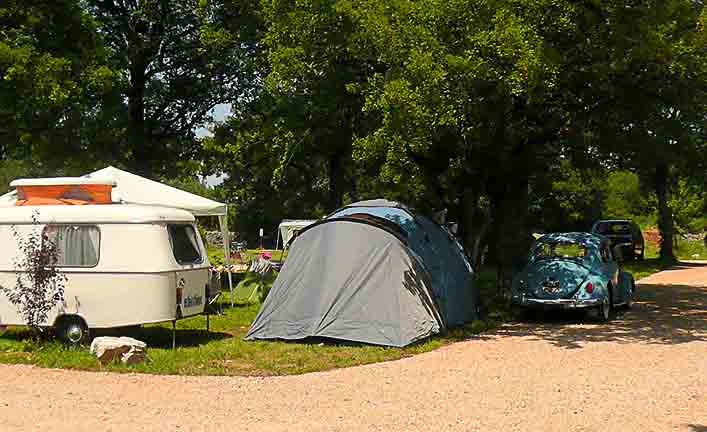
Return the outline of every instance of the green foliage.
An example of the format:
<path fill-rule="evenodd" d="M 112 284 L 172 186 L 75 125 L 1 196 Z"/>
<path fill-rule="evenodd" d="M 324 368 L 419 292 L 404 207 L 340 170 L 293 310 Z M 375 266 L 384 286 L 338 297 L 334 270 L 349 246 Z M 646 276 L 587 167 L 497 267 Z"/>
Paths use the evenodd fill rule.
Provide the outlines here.
<path fill-rule="evenodd" d="M 591 135 L 601 138 L 596 144 L 607 156 L 616 158 L 616 162 L 635 169 L 656 192 L 658 224 L 664 240 L 661 246 L 661 257 L 667 261 L 675 260 L 672 248 L 674 228 L 673 215 L 669 204 L 671 187 L 677 183 L 678 173 L 698 173 L 703 177 L 707 154 L 703 145 L 705 133 L 705 109 L 707 98 L 707 53 L 700 21 L 704 15 L 704 5 L 700 2 L 674 0 L 665 2 L 649 2 L 643 7 L 632 8 L 620 7 L 608 8 L 613 25 L 609 26 L 595 38 L 619 50 L 620 56 L 598 62 L 594 71 L 592 90 L 588 105 L 597 107 L 589 114 L 594 130 Z"/>
<path fill-rule="evenodd" d="M 239 305 L 243 304 L 262 303 L 267 296 L 277 276 L 277 271 L 270 271 L 263 276 L 255 272 L 247 272 L 242 279 L 234 289 L 234 301 Z"/>
<path fill-rule="evenodd" d="M 56 242 L 49 238 L 39 225 L 37 214 L 33 214 L 31 227 L 29 233 L 24 233 L 13 225 L 12 233 L 17 245 L 19 255 L 15 265 L 16 283 L 12 286 L 0 286 L 0 292 L 18 311 L 25 323 L 38 335 L 41 327 L 46 324 L 50 312 L 64 301 L 64 289 L 67 278 L 57 265 L 60 253 Z"/>
<path fill-rule="evenodd" d="M 178 162 L 192 159 L 198 150 L 195 129 L 211 120 L 209 113 L 217 104 L 235 102 L 251 90 L 257 75 L 251 67 L 257 36 L 258 20 L 255 15 L 257 3 L 250 1 L 210 1 L 174 0 L 167 2 L 156 0 L 134 2 L 89 0 L 85 2 L 88 11 L 97 20 L 99 29 L 105 36 L 105 44 L 112 54 L 111 61 L 124 80 L 120 80 L 121 108 L 128 116 L 120 121 L 126 127 L 116 130 L 121 152 L 118 158 L 130 168 L 147 177 L 156 177 L 161 174 L 177 176 Z"/>
<path fill-rule="evenodd" d="M 699 233 L 707 231 L 705 209 L 707 209 L 707 194 L 703 185 L 688 182 L 685 178 L 680 178 L 678 182 L 669 202 L 669 205 L 672 210 L 675 220 L 676 225 L 681 229 L 686 231 Z"/>
<path fill-rule="evenodd" d="M 704 241 L 697 241 L 684 239 L 679 236 L 677 243 L 676 251 L 678 260 L 707 260 L 707 246 Z"/>
<path fill-rule="evenodd" d="M 632 172 L 626 171 L 613 171 L 608 174 L 604 214 L 606 218 L 631 218 L 635 215 L 647 214 L 649 210 L 649 201 L 647 197 L 647 193 L 642 186 L 640 182 L 639 176 Z"/>
<path fill-rule="evenodd" d="M 534 182 L 532 212 L 538 219 L 533 225 L 543 228 L 547 232 L 551 231 L 588 230 L 594 221 L 601 218 L 605 204 L 609 198 L 607 194 L 607 173 L 605 169 L 598 168 L 582 170 L 573 165 L 570 160 L 564 159 L 556 166 L 551 168 L 547 176 L 540 177 Z"/>
<path fill-rule="evenodd" d="M 209 261 L 212 266 L 218 266 L 224 264 L 224 253 L 222 248 L 211 246 L 207 246 L 207 253 Z"/>
<path fill-rule="evenodd" d="M 634 2 L 601 0 L 586 2 L 550 0 L 422 0 L 340 0 L 335 2 L 268 0 L 191 0 L 126 2 L 115 0 L 7 0 L 0 7 L 0 186 L 13 176 L 78 174 L 108 162 L 229 203 L 233 225 L 252 244 L 257 244 L 259 227 L 265 229 L 267 247 L 275 243 L 277 225 L 283 218 L 316 218 L 352 200 L 381 196 L 405 202 L 424 212 L 447 210 L 450 219 L 460 222 L 467 250 L 483 250 L 484 243 L 494 245 L 490 255 L 506 267 L 522 253 L 529 230 L 585 229 L 599 217 L 634 217 L 649 223 L 655 218 L 667 239 L 671 237 L 674 216 L 679 230 L 697 230 L 704 222 L 704 187 L 707 168 L 707 36 L 704 4 L 685 0 Z M 217 104 L 230 104 L 234 115 L 211 128 L 215 136 L 197 139 L 194 130 L 211 122 L 210 110 Z M 206 188 L 195 179 L 202 174 L 223 174 L 227 180 L 219 188 Z"/>
<path fill-rule="evenodd" d="M 229 219 L 238 230 L 239 234 L 252 245 L 258 245 L 260 227 L 265 230 L 265 247 L 275 247 L 278 225 L 285 218 L 296 219 L 319 218 L 333 209 L 327 204 L 329 192 L 326 159 L 305 143 L 307 131 L 293 130 L 289 109 L 295 109 L 294 105 L 280 105 L 279 100 L 262 94 L 246 111 L 243 118 L 234 117 L 214 128 L 215 135 L 202 141 L 203 153 L 207 158 L 207 165 L 214 167 L 214 173 L 227 174 L 226 181 L 216 189 L 222 199 L 232 204 Z"/>
<path fill-rule="evenodd" d="M 16 179 L 26 177 L 31 172 L 30 168 L 25 161 L 12 159 L 4 160 L 0 159 L 0 195 L 5 193 L 11 190 L 10 182 Z"/>
<path fill-rule="evenodd" d="M 88 148 L 95 148 L 93 140 L 103 114 L 102 104 L 111 93 L 115 81 L 120 80 L 107 62 L 107 53 L 91 16 L 74 0 L 30 0 L 26 1 L 8 0 L 0 6 L 0 102 L 0 159 L 24 160 L 36 170 L 85 168 L 84 162 L 66 159 L 79 153 L 86 154 Z"/>

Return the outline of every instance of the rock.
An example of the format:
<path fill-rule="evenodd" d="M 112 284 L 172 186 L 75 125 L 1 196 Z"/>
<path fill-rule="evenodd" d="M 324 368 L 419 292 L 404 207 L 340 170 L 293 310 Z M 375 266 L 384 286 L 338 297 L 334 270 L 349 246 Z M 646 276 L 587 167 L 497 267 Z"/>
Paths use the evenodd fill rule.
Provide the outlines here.
<path fill-rule="evenodd" d="M 146 361 L 147 359 L 147 354 L 143 349 L 139 349 L 133 346 L 127 353 L 122 354 L 121 359 L 122 362 L 127 365 L 131 365 Z"/>
<path fill-rule="evenodd" d="M 99 361 L 103 364 L 109 363 L 119 359 L 126 364 L 134 364 L 147 359 L 146 352 L 147 344 L 134 338 L 124 337 L 98 337 L 93 340 L 90 349 L 91 353 L 95 354 Z"/>

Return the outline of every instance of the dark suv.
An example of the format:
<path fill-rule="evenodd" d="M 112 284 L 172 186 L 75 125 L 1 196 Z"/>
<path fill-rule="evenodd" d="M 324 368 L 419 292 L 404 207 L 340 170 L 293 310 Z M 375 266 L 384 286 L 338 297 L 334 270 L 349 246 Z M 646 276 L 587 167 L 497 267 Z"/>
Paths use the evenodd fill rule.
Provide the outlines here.
<path fill-rule="evenodd" d="M 591 230 L 592 233 L 602 235 L 610 239 L 613 247 L 620 246 L 624 259 L 644 259 L 644 250 L 645 252 L 644 239 L 640 229 L 637 224 L 630 220 L 600 220 L 595 223 Z"/>

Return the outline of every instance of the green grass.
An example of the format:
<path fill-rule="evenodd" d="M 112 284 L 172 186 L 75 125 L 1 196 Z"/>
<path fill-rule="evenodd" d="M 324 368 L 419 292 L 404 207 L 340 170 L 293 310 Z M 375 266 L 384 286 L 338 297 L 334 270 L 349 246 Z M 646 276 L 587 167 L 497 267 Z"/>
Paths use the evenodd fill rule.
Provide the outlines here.
<path fill-rule="evenodd" d="M 205 331 L 206 317 L 198 316 L 182 320 L 177 323 L 177 350 L 171 350 L 171 323 L 122 330 L 118 335 L 135 337 L 147 343 L 150 362 L 132 366 L 119 364 L 101 365 L 89 352 L 88 347 L 69 348 L 52 339 L 32 343 L 28 330 L 18 327 L 9 329 L 0 335 L 0 363 L 18 363 L 49 367 L 89 370 L 105 370 L 119 372 L 140 372 L 158 374 L 203 375 L 284 375 L 304 373 L 398 359 L 433 350 L 456 341 L 462 340 L 496 326 L 498 322 L 493 315 L 487 320 L 474 322 L 463 328 L 454 329 L 444 335 L 440 335 L 402 349 L 347 343 L 337 343 L 320 341 L 296 342 L 243 341 L 244 337 L 259 308 L 259 304 L 231 307 L 226 294 L 219 306 L 224 309 L 223 315 L 211 316 L 211 333 Z M 485 276 L 480 282 L 487 284 L 492 279 Z"/>
<path fill-rule="evenodd" d="M 209 260 L 212 265 L 219 265 L 223 263 L 223 249 L 215 246 L 207 246 L 207 252 Z M 256 249 L 251 249 L 241 252 L 241 262 L 248 262 L 260 253 L 260 251 Z M 278 261 L 282 260 L 283 254 L 282 250 L 273 251 L 275 250 L 265 250 L 271 252 L 273 261 Z"/>
<path fill-rule="evenodd" d="M 628 261 L 621 264 L 623 269 L 633 274 L 634 280 L 638 280 L 665 269 L 666 265 L 657 258 L 648 258 L 641 261 Z"/>
<path fill-rule="evenodd" d="M 707 248 L 703 241 L 689 241 L 679 237 L 676 252 L 678 259 L 683 260 L 692 260 L 696 259 L 701 260 L 707 260 Z"/>

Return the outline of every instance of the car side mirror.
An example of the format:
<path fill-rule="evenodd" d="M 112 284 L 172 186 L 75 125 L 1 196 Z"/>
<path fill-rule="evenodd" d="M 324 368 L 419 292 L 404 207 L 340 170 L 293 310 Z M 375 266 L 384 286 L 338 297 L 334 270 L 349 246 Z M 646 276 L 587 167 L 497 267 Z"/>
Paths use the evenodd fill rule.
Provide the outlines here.
<path fill-rule="evenodd" d="M 623 254 L 622 249 L 620 245 L 617 245 L 613 247 L 612 250 L 614 257 L 617 262 L 622 262 L 623 260 Z"/>

